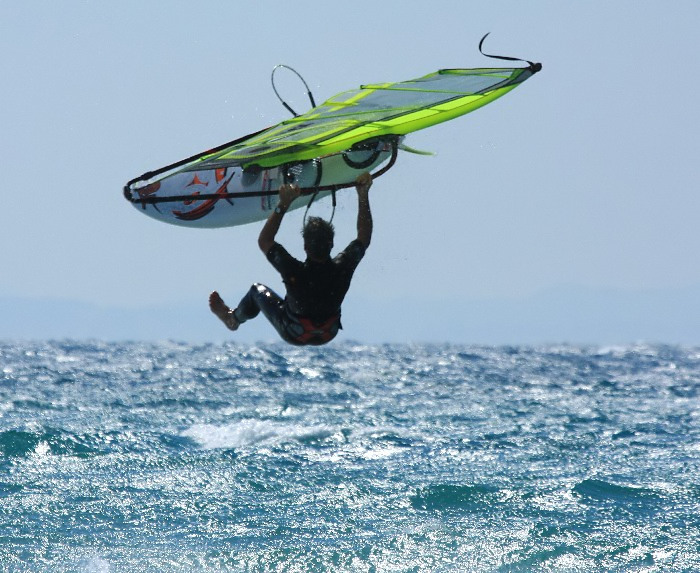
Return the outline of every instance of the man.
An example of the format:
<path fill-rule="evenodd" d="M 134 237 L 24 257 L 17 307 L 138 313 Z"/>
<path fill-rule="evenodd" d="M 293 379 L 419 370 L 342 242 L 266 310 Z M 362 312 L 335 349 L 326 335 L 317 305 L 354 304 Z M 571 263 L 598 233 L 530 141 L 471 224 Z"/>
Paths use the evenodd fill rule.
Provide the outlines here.
<path fill-rule="evenodd" d="M 373 227 L 368 194 L 372 181 L 370 173 L 364 173 L 355 180 L 358 199 L 357 237 L 333 259 L 330 255 L 333 246 L 334 228 L 330 223 L 318 217 L 310 217 L 302 232 L 306 257 L 304 262 L 295 259 L 275 239 L 285 213 L 300 193 L 299 186 L 285 184 L 280 187 L 278 205 L 268 218 L 258 238 L 258 245 L 272 265 L 280 272 L 287 291 L 284 300 L 263 284 L 255 283 L 233 311 L 227 306 L 215 290 L 209 297 L 210 310 L 233 332 L 244 322 L 255 317 L 262 311 L 284 340 L 294 345 L 322 345 L 333 339 L 342 327 L 340 322 L 341 304 L 349 288 L 353 273 L 370 243 Z"/>

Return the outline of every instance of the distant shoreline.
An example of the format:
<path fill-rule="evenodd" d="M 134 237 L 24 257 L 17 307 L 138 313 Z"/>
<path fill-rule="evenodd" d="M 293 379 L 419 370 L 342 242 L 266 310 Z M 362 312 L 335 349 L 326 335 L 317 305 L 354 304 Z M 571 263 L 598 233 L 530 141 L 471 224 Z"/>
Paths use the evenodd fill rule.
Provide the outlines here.
<path fill-rule="evenodd" d="M 523 299 L 466 300 L 460 301 L 435 300 L 364 300 L 350 293 L 343 309 L 344 329 L 337 340 L 354 340 L 370 343 L 398 342 L 457 343 L 497 345 L 524 345 L 554 343 L 589 344 L 629 344 L 639 342 L 700 345 L 700 286 L 669 290 L 631 291 L 577 287 L 557 287 Z M 263 319 L 252 321 L 234 335 L 226 332 L 209 313 L 205 303 L 194 305 L 190 303 L 153 305 L 139 309 L 97 305 L 79 301 L 9 296 L 0 296 L 0 340 L 22 339 L 181 340 L 191 342 L 237 341 L 241 342 L 276 341 L 275 332 Z"/>

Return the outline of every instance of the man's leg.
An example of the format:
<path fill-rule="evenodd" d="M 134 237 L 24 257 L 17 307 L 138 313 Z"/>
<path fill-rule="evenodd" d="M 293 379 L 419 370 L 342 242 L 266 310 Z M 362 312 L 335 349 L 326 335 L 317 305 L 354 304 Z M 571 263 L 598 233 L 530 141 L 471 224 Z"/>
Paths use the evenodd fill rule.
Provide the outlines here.
<path fill-rule="evenodd" d="M 249 290 L 239 303 L 238 307 L 234 311 L 227 306 L 215 290 L 210 296 L 210 307 L 213 313 L 222 320 L 229 329 L 236 330 L 240 324 L 257 316 L 261 311 L 285 341 L 295 344 L 296 342 L 287 331 L 287 314 L 284 308 L 284 302 L 282 298 L 266 286 L 262 284 L 256 283 Z"/>

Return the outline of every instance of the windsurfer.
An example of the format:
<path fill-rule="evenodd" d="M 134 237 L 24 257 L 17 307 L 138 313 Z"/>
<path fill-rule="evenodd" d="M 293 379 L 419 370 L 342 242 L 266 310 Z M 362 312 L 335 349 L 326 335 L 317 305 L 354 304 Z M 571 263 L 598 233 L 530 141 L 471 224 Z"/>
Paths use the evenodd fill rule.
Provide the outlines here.
<path fill-rule="evenodd" d="M 216 290 L 209 297 L 210 310 L 231 330 L 237 330 L 241 324 L 262 312 L 286 342 L 297 345 L 321 345 L 333 339 L 342 327 L 340 322 L 341 304 L 349 288 L 352 276 L 370 243 L 373 227 L 368 193 L 373 181 L 369 173 L 362 173 L 355 182 L 358 198 L 357 236 L 344 250 L 332 259 L 330 255 L 333 246 L 334 230 L 332 224 L 318 217 L 310 217 L 302 231 L 306 260 L 302 262 L 293 257 L 275 239 L 285 213 L 292 203 L 300 194 L 299 186 L 287 184 L 280 186 L 278 205 L 267 220 L 258 238 L 258 245 L 269 261 L 281 275 L 286 288 L 286 295 L 283 299 L 264 284 L 255 283 L 233 311 L 225 303 Z"/>

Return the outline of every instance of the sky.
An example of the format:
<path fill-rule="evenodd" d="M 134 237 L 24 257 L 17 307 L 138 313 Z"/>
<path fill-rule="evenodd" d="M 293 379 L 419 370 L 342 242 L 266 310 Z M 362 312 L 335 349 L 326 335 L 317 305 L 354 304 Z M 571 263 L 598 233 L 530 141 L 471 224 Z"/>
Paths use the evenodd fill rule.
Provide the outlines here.
<path fill-rule="evenodd" d="M 467 116 L 407 136 L 407 145 L 436 152 L 434 158 L 401 153 L 395 167 L 375 183 L 370 193 L 375 224 L 372 245 L 355 276 L 344 316 L 345 327 L 391 332 L 386 323 L 397 325 L 394 338 L 419 338 L 412 316 L 439 332 L 441 321 L 454 319 L 443 338 L 460 340 L 458 323 L 469 323 L 470 316 L 451 316 L 450 305 L 466 301 L 521 301 L 569 288 L 573 292 L 656 293 L 700 292 L 698 157 L 700 117 L 697 104 L 700 3 L 693 1 L 452 1 L 256 2 L 66 1 L 0 1 L 0 157 L 3 205 L 0 209 L 0 296 L 8 300 L 69 301 L 130 310 L 165 304 L 174 312 L 201 307 L 202 321 L 210 321 L 205 299 L 216 288 L 233 305 L 254 281 L 281 290 L 281 281 L 256 246 L 261 223 L 218 230 L 185 229 L 146 218 L 122 198 L 123 184 L 143 173 L 288 118 L 270 86 L 270 72 L 277 63 L 291 65 L 306 78 L 318 102 L 364 83 L 410 79 L 442 68 L 508 66 L 478 53 L 479 38 L 490 31 L 484 51 L 542 62 L 543 71 L 503 98 Z M 352 190 L 341 193 L 335 219 L 338 246 L 354 238 L 356 201 Z M 287 215 L 277 239 L 301 259 L 301 210 Z M 290 80 L 281 86 L 293 108 L 306 109 L 303 87 Z M 692 298 L 687 320 L 700 324 L 698 299 Z M 12 337 L 14 326 L 0 316 L 0 335 Z M 247 336 L 269 336 L 272 330 L 258 325 Z"/>

